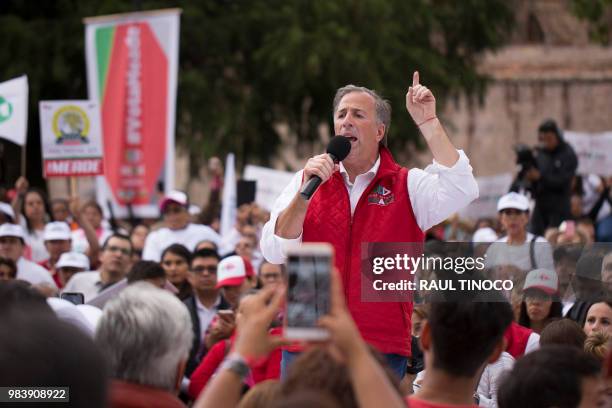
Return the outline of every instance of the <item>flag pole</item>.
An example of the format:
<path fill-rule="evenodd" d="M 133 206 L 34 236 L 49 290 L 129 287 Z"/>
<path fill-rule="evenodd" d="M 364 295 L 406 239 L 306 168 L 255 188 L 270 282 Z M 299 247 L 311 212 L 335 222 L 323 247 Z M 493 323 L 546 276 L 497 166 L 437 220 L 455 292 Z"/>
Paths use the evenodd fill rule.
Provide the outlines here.
<path fill-rule="evenodd" d="M 24 143 L 21 147 L 21 164 L 20 175 L 24 177 L 26 177 L 26 155 L 27 143 Z"/>
<path fill-rule="evenodd" d="M 78 192 L 77 191 L 78 186 L 77 181 L 77 177 L 75 176 L 71 176 L 70 179 L 70 197 L 77 197 Z"/>

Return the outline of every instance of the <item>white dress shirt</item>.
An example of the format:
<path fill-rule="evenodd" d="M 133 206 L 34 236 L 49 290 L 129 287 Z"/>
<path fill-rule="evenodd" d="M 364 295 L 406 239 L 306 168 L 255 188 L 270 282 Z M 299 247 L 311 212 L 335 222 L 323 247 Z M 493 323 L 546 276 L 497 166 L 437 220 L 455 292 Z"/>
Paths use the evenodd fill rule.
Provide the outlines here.
<path fill-rule="evenodd" d="M 204 339 L 204 335 L 215 315 L 217 314 L 218 308 L 221 302 L 221 298 L 219 296 L 214 304 L 209 309 L 201 303 L 196 295 L 194 295 L 195 299 L 197 313 L 200 325 L 201 338 Z"/>
<path fill-rule="evenodd" d="M 446 219 L 478 197 L 478 187 L 473 175 L 469 160 L 462 150 L 458 150 L 459 158 L 452 167 L 447 167 L 435 161 L 423 170 L 414 168 L 409 170 L 407 180 L 408 193 L 412 207 L 418 226 L 424 231 Z M 289 243 L 301 242 L 302 236 L 292 239 L 284 239 L 274 233 L 276 222 L 279 215 L 290 203 L 301 187 L 303 169 L 294 175 L 292 180 L 277 199 L 273 206 L 270 219 L 265 225 L 262 232 L 261 247 L 262 253 L 267 260 L 278 265 L 285 261 L 284 246 Z M 375 176 L 380 166 L 380 155 L 371 169 L 365 173 L 357 176 L 354 183 L 350 183 L 347 172 L 341 162 L 340 170 L 345 182 L 351 205 L 351 215 L 353 215 L 359 199 Z"/>

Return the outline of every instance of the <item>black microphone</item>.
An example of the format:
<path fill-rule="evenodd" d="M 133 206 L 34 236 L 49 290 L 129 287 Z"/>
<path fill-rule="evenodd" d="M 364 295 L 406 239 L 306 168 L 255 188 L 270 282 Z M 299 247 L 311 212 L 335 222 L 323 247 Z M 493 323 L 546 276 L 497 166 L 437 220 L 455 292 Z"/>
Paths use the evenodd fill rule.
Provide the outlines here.
<path fill-rule="evenodd" d="M 326 151 L 335 163 L 337 163 L 345 159 L 348 155 L 351 149 L 351 144 L 347 137 L 336 135 L 331 140 L 329 143 Z M 321 183 L 322 181 L 320 177 L 315 175 L 308 180 L 304 185 L 300 193 L 305 200 L 309 200 Z"/>

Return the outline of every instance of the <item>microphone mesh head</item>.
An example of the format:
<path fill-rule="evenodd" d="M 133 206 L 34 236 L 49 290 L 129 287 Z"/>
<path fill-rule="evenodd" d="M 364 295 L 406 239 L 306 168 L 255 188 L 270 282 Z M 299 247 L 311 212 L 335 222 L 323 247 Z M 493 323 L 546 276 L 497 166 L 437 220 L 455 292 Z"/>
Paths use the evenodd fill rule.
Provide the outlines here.
<path fill-rule="evenodd" d="M 330 141 L 327 148 L 327 153 L 335 157 L 337 161 L 341 161 L 345 159 L 350 152 L 351 148 L 350 142 L 347 137 L 336 135 Z"/>

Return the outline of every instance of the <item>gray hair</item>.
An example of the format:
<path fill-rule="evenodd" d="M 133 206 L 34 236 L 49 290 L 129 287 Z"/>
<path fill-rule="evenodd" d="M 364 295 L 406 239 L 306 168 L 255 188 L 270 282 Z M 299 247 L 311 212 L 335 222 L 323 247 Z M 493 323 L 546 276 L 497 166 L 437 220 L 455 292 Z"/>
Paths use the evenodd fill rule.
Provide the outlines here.
<path fill-rule="evenodd" d="M 135 383 L 175 391 L 177 368 L 180 363 L 187 359 L 193 337 L 190 317 L 186 306 L 177 298 L 168 292 L 157 288 L 147 282 L 138 282 L 128 287 L 106 305 L 96 331 L 95 341 L 106 355 L 113 378 Z"/>
<path fill-rule="evenodd" d="M 366 93 L 374 99 L 377 118 L 378 123 L 385 125 L 385 132 L 382 140 L 386 145 L 386 140 L 391 120 L 391 115 L 392 109 L 389 101 L 383 98 L 375 91 L 368 88 L 350 84 L 337 89 L 333 102 L 333 116 L 335 117 L 336 112 L 341 99 L 349 93 L 358 92 Z"/>

